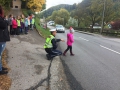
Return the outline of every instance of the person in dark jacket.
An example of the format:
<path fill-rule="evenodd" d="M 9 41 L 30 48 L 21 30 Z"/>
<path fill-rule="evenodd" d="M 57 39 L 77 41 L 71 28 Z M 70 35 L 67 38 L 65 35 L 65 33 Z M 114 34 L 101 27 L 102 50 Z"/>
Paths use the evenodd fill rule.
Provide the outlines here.
<path fill-rule="evenodd" d="M 56 39 L 55 37 L 56 33 L 56 29 L 52 29 L 50 30 L 51 34 L 46 40 L 45 44 L 44 45 L 45 51 L 49 54 L 46 54 L 48 60 L 51 60 L 56 56 L 62 55 L 62 52 L 58 50 L 57 49 L 57 45 L 58 47 L 57 42 L 63 41 L 64 43 L 64 40 L 62 39 Z"/>
<path fill-rule="evenodd" d="M 3 10 L 1 5 L 0 8 L 0 75 L 9 73 L 5 70 L 8 70 L 2 66 L 2 54 L 4 50 L 6 45 L 6 41 L 10 41 L 10 38 L 8 28 L 8 24 L 6 20 L 4 20 L 4 15 Z"/>

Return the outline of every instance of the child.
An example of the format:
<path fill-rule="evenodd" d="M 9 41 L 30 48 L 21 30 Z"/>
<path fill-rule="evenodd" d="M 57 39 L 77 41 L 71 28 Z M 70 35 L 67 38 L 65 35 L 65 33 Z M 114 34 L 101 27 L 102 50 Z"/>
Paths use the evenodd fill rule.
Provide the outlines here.
<path fill-rule="evenodd" d="M 15 17 L 14 16 L 12 22 L 12 26 L 14 33 L 14 35 L 17 35 L 17 26 L 18 28 L 17 22 Z"/>
<path fill-rule="evenodd" d="M 24 23 L 22 21 L 22 17 L 20 20 L 21 27 L 20 28 L 20 33 L 23 34 L 24 27 Z"/>
<path fill-rule="evenodd" d="M 30 19 L 28 15 L 28 30 L 30 30 Z"/>
<path fill-rule="evenodd" d="M 24 24 L 25 22 L 25 34 L 28 34 L 28 18 L 26 17 Z"/>
<path fill-rule="evenodd" d="M 73 36 L 74 30 L 71 26 L 70 29 L 70 33 L 67 34 L 67 48 L 64 52 L 63 55 L 66 56 L 66 52 L 70 49 L 70 55 L 73 56 L 74 56 L 73 52 L 72 51 L 72 45 L 74 41 Z"/>
<path fill-rule="evenodd" d="M 20 16 L 17 16 L 17 22 L 18 28 L 17 26 L 18 31 L 17 33 L 19 36 L 20 32 L 20 29 L 21 25 L 20 20 Z"/>
<path fill-rule="evenodd" d="M 35 19 L 36 18 L 32 17 L 31 28 L 31 30 L 34 30 Z"/>

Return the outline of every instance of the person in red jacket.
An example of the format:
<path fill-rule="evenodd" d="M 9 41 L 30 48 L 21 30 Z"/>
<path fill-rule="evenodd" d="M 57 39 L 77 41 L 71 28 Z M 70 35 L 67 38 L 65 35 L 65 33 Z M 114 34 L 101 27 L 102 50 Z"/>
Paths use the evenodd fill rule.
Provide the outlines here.
<path fill-rule="evenodd" d="M 16 35 L 18 34 L 17 31 L 18 33 L 17 28 L 18 27 L 17 22 L 15 17 L 13 17 L 12 23 L 12 27 L 14 32 L 14 35 Z"/>

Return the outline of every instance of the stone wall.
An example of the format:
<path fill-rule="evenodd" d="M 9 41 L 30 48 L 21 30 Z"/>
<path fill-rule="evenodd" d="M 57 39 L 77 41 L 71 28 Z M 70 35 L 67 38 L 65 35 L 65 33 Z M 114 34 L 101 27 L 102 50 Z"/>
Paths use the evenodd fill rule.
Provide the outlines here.
<path fill-rule="evenodd" d="M 13 9 L 21 9 L 21 0 L 13 0 Z"/>

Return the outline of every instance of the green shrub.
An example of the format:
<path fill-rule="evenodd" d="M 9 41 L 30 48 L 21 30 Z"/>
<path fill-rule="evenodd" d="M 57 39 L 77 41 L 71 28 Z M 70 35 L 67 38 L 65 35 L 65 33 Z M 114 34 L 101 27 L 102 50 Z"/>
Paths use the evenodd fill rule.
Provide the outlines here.
<path fill-rule="evenodd" d="M 37 17 L 35 17 L 35 24 L 36 28 L 38 31 L 39 32 L 40 32 L 43 37 L 46 38 L 50 35 L 49 29 L 47 29 L 49 28 L 45 29 L 41 26 L 40 25 L 40 19 Z"/>
<path fill-rule="evenodd" d="M 69 19 L 67 24 L 65 25 L 68 27 L 72 26 L 73 27 L 78 27 L 78 20 L 74 19 L 75 18 L 70 17 L 70 19 Z"/>

